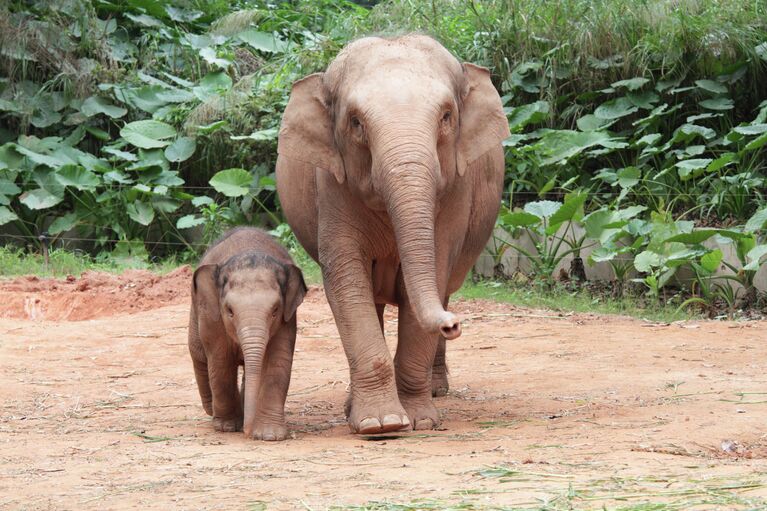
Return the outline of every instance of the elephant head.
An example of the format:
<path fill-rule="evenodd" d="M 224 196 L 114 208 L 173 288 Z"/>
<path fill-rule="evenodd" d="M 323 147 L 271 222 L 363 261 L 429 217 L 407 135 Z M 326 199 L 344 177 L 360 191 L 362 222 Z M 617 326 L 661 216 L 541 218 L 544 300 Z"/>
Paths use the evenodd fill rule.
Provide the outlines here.
<path fill-rule="evenodd" d="M 243 355 L 245 383 L 244 388 L 243 432 L 250 438 L 256 417 L 256 404 L 259 394 L 265 351 L 269 341 L 285 322 L 289 322 L 294 316 L 306 293 L 306 288 L 300 269 L 291 264 L 286 264 L 266 255 L 255 253 L 244 253 L 232 257 L 222 264 L 208 264 L 200 266 L 195 272 L 193 278 L 193 297 L 205 319 L 225 332 L 227 337 L 236 343 Z M 231 346 L 220 346 L 221 350 Z"/>
<path fill-rule="evenodd" d="M 436 280 L 434 224 L 440 209 L 451 207 L 443 199 L 453 187 L 476 177 L 470 175 L 473 163 L 495 147 L 510 133 L 499 96 L 486 69 L 467 63 L 461 64 L 440 44 L 427 36 L 411 35 L 393 39 L 363 38 L 347 46 L 324 73 L 313 74 L 295 83 L 283 118 L 278 149 L 281 155 L 313 165 L 319 171 L 328 172 L 369 208 L 388 214 L 397 244 L 405 285 L 419 322 L 426 331 L 437 332 L 450 339 L 460 336 L 460 321 L 443 307 L 445 290 L 440 293 Z"/>

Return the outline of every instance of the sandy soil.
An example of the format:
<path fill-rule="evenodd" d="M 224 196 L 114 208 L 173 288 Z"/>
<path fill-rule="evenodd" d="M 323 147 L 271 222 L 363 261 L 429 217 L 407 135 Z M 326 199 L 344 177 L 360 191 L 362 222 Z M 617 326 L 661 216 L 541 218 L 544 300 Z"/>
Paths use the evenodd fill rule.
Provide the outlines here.
<path fill-rule="evenodd" d="M 320 509 L 367 504 L 366 508 L 405 509 L 371 502 L 412 503 L 432 509 L 461 504 L 463 509 L 509 508 L 544 509 L 636 509 L 642 502 L 669 502 L 677 509 L 734 509 L 767 507 L 767 323 L 689 322 L 662 326 L 629 319 L 525 310 L 485 301 L 458 301 L 453 308 L 464 317 L 464 335 L 447 346 L 452 391 L 437 402 L 445 421 L 440 431 L 364 437 L 350 435 L 342 414 L 348 378 L 346 362 L 330 312 L 321 290 L 312 289 L 300 311 L 300 328 L 287 413 L 293 439 L 275 444 L 248 441 L 239 434 L 215 433 L 199 402 L 186 346 L 189 269 L 180 269 L 164 279 L 141 271 L 119 277 L 91 274 L 67 281 L 17 279 L 0 283 L 0 509 Z M 396 330 L 396 315 L 388 312 L 386 334 L 393 340 Z"/>

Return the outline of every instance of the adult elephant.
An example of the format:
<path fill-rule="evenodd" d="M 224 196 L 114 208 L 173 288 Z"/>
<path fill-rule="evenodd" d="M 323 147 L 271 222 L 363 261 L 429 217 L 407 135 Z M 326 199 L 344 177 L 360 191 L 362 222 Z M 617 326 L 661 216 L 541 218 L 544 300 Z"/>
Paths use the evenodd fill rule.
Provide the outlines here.
<path fill-rule="evenodd" d="M 427 429 L 438 426 L 440 417 L 432 401 L 432 387 L 447 389 L 443 341 L 461 335 L 460 320 L 446 309 L 450 294 L 458 290 L 490 235 L 499 209 L 504 170 L 504 157 L 501 142 L 510 133 L 501 102 L 486 69 L 458 61 L 435 40 L 418 34 L 389 39 L 374 37 L 359 39 L 345 47 L 324 73 L 313 74 L 295 83 L 282 120 L 278 146 L 277 187 L 284 213 L 299 242 L 321 266 L 326 292 L 350 366 L 351 392 L 346 408 L 351 431 L 368 435 L 408 428 Z M 383 336 L 383 311 L 386 303 L 399 306 L 398 345 L 393 361 Z M 432 382 L 432 367 L 436 376 L 445 380 Z"/>

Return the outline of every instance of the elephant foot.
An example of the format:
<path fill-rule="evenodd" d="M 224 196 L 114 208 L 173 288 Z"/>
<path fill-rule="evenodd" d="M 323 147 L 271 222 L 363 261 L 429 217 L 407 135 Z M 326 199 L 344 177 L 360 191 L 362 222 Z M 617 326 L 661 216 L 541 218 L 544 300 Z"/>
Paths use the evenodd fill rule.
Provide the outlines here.
<path fill-rule="evenodd" d="M 202 404 L 204 410 L 209 416 L 213 416 L 213 410 L 212 401 L 203 401 Z"/>
<path fill-rule="evenodd" d="M 367 398 L 350 394 L 345 405 L 345 411 L 350 429 L 352 433 L 361 434 L 377 434 L 398 431 L 404 429 L 410 429 L 411 423 L 403 407 L 395 399 L 394 402 Z"/>
<path fill-rule="evenodd" d="M 447 374 L 446 372 L 436 372 L 436 371 L 432 374 L 431 389 L 431 395 L 434 397 L 442 397 L 447 395 L 449 388 L 449 384 Z"/>
<path fill-rule="evenodd" d="M 242 430 L 243 422 L 243 418 L 231 418 L 227 419 L 218 417 L 213 417 L 213 426 L 215 431 L 220 432 L 234 432 Z"/>
<path fill-rule="evenodd" d="M 439 412 L 429 397 L 406 397 L 400 396 L 400 399 L 408 414 L 412 422 L 414 430 L 425 430 L 436 429 L 440 424 Z"/>
<path fill-rule="evenodd" d="M 256 422 L 250 435 L 250 439 L 266 441 L 281 441 L 287 439 L 288 431 L 285 423 L 261 422 Z"/>

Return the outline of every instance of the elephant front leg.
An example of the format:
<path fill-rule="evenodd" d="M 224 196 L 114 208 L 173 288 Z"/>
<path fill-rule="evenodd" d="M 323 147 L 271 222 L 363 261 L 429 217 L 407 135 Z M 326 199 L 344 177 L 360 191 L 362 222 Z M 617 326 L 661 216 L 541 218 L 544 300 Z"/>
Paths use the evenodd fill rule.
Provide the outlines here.
<path fill-rule="evenodd" d="M 448 374 L 448 370 L 446 360 L 446 341 L 444 337 L 439 336 L 436 353 L 432 367 L 431 378 L 431 392 L 433 397 L 441 397 L 446 395 L 449 389 Z"/>
<path fill-rule="evenodd" d="M 393 363 L 384 338 L 373 297 L 369 265 L 360 257 L 350 257 L 348 252 L 342 256 L 330 254 L 325 258 L 321 257 L 326 294 L 334 315 L 350 368 L 350 395 L 347 405 L 347 419 L 352 432 L 360 434 L 374 434 L 395 431 L 410 427 L 410 421 L 398 398 Z"/>
<path fill-rule="evenodd" d="M 213 425 L 215 431 L 226 432 L 233 432 L 242 430 L 243 415 L 241 402 L 237 385 L 238 364 L 236 358 L 228 354 L 217 353 L 208 357 L 208 371 L 212 396 Z"/>
<path fill-rule="evenodd" d="M 256 419 L 252 429 L 252 437 L 259 440 L 272 441 L 278 441 L 287 438 L 288 431 L 285 418 L 285 404 L 290 382 L 296 334 L 296 321 L 295 316 L 290 323 L 284 325 L 270 340 L 266 350 L 258 400 L 256 404 Z"/>
<path fill-rule="evenodd" d="M 400 400 L 412 422 L 414 429 L 434 429 L 440 424 L 439 413 L 432 401 L 432 371 L 440 335 L 425 332 L 420 326 L 409 302 L 400 304 L 399 313 L 398 343 L 395 361 L 397 387 Z"/>

